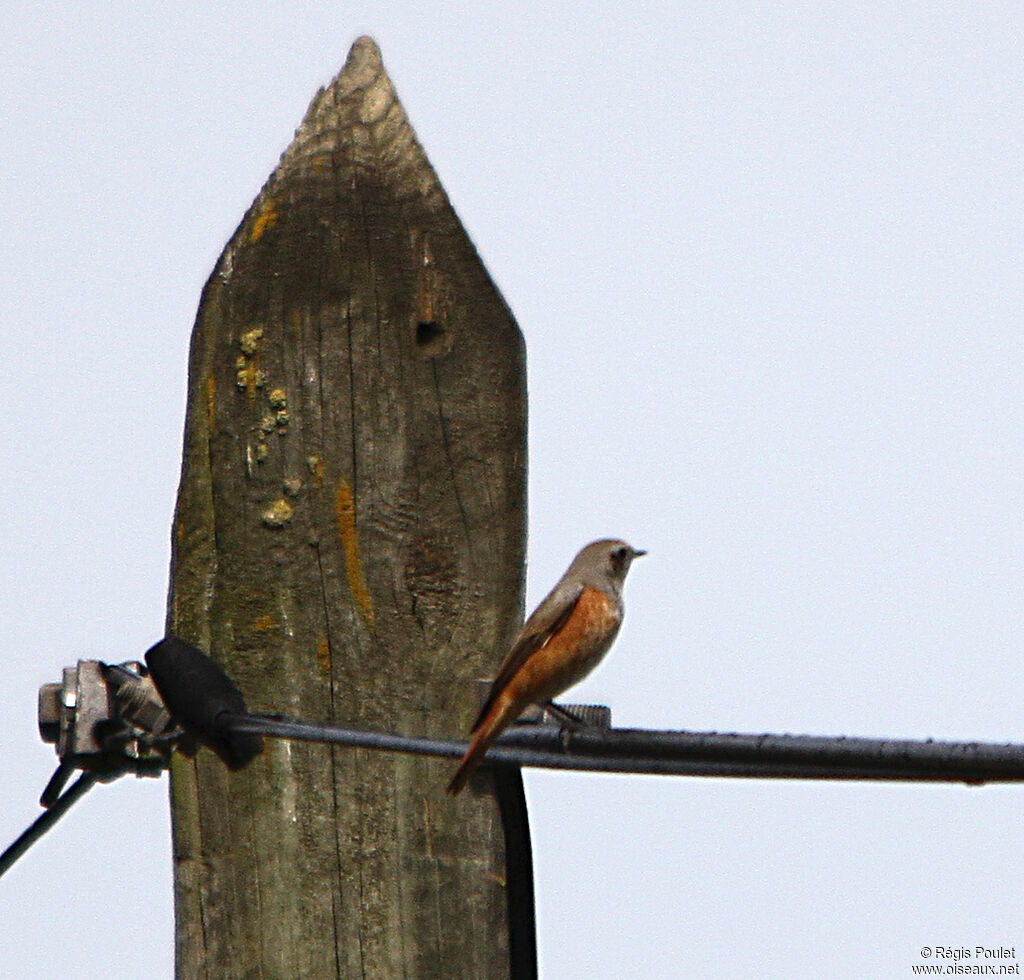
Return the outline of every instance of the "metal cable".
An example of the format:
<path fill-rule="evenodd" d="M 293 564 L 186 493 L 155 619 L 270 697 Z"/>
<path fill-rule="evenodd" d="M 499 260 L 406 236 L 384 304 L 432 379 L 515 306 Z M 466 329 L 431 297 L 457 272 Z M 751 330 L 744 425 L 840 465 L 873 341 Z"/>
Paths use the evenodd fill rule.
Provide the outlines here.
<path fill-rule="evenodd" d="M 716 777 L 923 782 L 958 782 L 976 785 L 991 782 L 1024 782 L 1024 745 L 1017 743 L 956 742 L 788 735 L 761 735 L 588 727 L 575 731 L 543 726 L 520 725 L 500 735 L 484 759 L 490 764 L 602 772 Z M 467 747 L 466 741 L 400 735 L 266 716 L 236 714 L 219 718 L 224 731 L 446 758 L 461 758 Z M 86 771 L 0 855 L 0 878 L 99 778 L 98 774 Z"/>
<path fill-rule="evenodd" d="M 86 770 L 68 790 L 56 799 L 52 806 L 40 815 L 0 856 L 0 878 L 4 875 L 17 860 L 62 817 L 64 813 L 96 783 L 99 776 Z"/>
<path fill-rule="evenodd" d="M 500 764 L 588 771 L 725 777 L 986 783 L 1024 781 L 1024 745 L 785 735 L 761 735 L 587 728 L 576 732 L 523 725 L 502 734 L 487 753 L 486 761 Z M 237 715 L 225 722 L 230 730 L 284 738 L 458 759 L 466 751 L 465 741 L 396 735 L 264 716 Z"/>

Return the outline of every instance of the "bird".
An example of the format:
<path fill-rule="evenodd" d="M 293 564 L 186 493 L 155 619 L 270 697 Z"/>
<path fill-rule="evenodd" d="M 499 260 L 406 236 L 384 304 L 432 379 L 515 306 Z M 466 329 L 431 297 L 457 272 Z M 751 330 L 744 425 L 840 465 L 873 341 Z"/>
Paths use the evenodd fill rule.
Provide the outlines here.
<path fill-rule="evenodd" d="M 604 657 L 618 633 L 624 613 L 622 586 L 633 560 L 647 553 L 617 539 L 601 539 L 584 546 L 578 553 L 563 576 L 526 621 L 500 667 L 487 698 L 472 727 L 470 744 L 446 791 L 456 796 L 465 786 L 491 744 L 530 704 L 544 705 L 589 674 Z"/>

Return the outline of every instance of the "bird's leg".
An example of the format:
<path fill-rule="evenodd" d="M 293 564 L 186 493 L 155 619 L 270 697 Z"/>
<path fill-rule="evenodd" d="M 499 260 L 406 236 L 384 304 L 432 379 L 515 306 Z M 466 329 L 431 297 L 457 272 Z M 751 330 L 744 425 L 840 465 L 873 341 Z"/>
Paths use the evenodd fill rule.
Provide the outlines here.
<path fill-rule="evenodd" d="M 590 727 L 584 720 L 570 710 L 559 705 L 552 701 L 549 701 L 543 704 L 543 708 L 553 715 L 561 722 L 563 726 L 575 731 Z"/>
<path fill-rule="evenodd" d="M 549 700 L 542 707 L 560 721 L 560 736 L 564 752 L 568 751 L 572 733 L 591 727 L 586 722 L 573 712 Z"/>

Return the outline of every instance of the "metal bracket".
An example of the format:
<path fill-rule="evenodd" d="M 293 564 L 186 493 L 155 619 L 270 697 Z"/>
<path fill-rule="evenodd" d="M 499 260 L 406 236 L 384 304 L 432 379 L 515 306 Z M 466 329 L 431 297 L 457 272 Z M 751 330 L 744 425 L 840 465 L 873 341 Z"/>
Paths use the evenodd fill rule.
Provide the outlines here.
<path fill-rule="evenodd" d="M 136 660 L 110 666 L 96 660 L 79 660 L 76 666 L 64 668 L 62 682 L 41 685 L 38 700 L 38 725 L 43 741 L 55 745 L 60 764 L 43 793 L 40 802 L 45 807 L 51 807 L 75 769 L 88 770 L 106 782 L 130 771 L 140 776 L 157 776 L 167 767 L 171 750 L 181 733 L 171 718 L 144 666 Z"/>
<path fill-rule="evenodd" d="M 588 728 L 611 729 L 611 707 L 595 704 L 553 704 L 555 705 L 531 706 L 522 713 L 515 723 L 517 725 L 537 725 L 542 727 L 575 728 Z"/>

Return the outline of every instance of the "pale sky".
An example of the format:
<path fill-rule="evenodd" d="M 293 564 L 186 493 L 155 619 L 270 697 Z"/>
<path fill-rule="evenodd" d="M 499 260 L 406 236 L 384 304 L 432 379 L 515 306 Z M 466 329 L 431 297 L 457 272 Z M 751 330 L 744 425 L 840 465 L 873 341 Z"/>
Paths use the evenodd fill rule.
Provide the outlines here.
<path fill-rule="evenodd" d="M 531 420 L 528 606 L 536 603 L 586 540 L 618 535 L 649 551 L 627 581 L 627 621 L 613 652 L 572 697 L 610 705 L 619 726 L 1024 741 L 1024 453 L 1024 6 L 1008 3 L 897 4 L 445 3 L 11 4 L 0 19 L 1 352 L 6 366 L 0 573 L 4 682 L 0 687 L 0 848 L 30 823 L 56 758 L 36 735 L 36 690 L 82 656 L 118 661 L 138 656 L 163 633 L 170 523 L 179 474 L 188 340 L 203 281 L 321 85 L 335 75 L 357 35 L 372 34 L 420 140 L 527 339 Z M 1023 960 L 1021 787 L 891 786 L 527 773 L 543 977 L 909 978 L 925 947 L 1015 947 Z M 173 921 L 167 781 L 129 779 L 95 789 L 0 882 L 0 977 L 172 976 Z"/>

